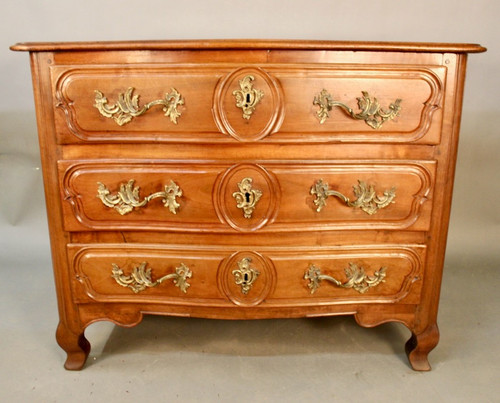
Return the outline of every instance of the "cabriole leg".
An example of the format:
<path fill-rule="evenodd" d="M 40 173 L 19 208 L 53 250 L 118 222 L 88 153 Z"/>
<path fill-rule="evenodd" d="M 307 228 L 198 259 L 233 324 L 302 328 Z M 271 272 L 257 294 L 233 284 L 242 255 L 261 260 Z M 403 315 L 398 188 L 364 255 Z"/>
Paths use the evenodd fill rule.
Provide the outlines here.
<path fill-rule="evenodd" d="M 69 329 L 66 325 L 60 322 L 57 329 L 56 335 L 56 339 L 59 345 L 67 354 L 67 358 L 64 367 L 68 370 L 80 370 L 84 365 L 89 354 L 91 348 L 90 344 L 84 335 L 84 328 L 79 332 L 75 333 Z"/>
<path fill-rule="evenodd" d="M 427 357 L 430 351 L 438 345 L 439 337 L 439 332 L 437 324 L 429 325 L 422 333 L 416 333 L 412 332 L 412 335 L 405 345 L 405 350 L 409 360 L 410 364 L 414 370 L 421 371 L 429 371 L 431 368 Z"/>

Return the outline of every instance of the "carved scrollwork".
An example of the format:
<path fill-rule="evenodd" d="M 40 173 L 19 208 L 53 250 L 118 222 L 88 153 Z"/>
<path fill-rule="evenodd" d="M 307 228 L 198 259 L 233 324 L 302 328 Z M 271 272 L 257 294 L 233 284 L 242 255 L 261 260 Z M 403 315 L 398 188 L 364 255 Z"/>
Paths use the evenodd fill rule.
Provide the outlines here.
<path fill-rule="evenodd" d="M 153 199 L 161 197 L 164 205 L 172 214 L 176 214 L 180 204 L 177 202 L 176 197 L 182 197 L 182 191 L 174 181 L 170 181 L 170 184 L 165 186 L 163 191 L 157 192 L 145 197 L 143 200 L 140 200 L 139 193 L 140 188 L 134 185 L 135 180 L 131 179 L 126 183 L 121 183 L 119 191 L 115 194 L 111 194 L 110 190 L 102 183 L 98 181 L 98 192 L 97 196 L 107 207 L 114 208 L 119 214 L 124 215 L 130 213 L 135 208 L 139 208 L 144 206 Z"/>
<path fill-rule="evenodd" d="M 101 91 L 95 89 L 95 102 L 94 107 L 97 108 L 102 115 L 108 118 L 112 118 L 120 127 L 128 123 L 135 117 L 142 115 L 153 106 L 158 105 L 163 105 L 163 110 L 168 118 L 169 116 L 172 123 L 177 124 L 177 119 L 182 115 L 177 109 L 177 107 L 184 104 L 184 100 L 179 92 L 173 87 L 170 93 L 166 93 L 164 99 L 155 100 L 146 104 L 141 109 L 139 106 L 139 95 L 133 95 L 134 87 L 129 87 L 125 93 L 119 93 L 117 103 L 113 105 L 109 105 L 107 99 Z"/>
<path fill-rule="evenodd" d="M 166 280 L 172 279 L 176 287 L 180 288 L 182 292 L 186 293 L 190 285 L 186 280 L 192 277 L 192 272 L 185 264 L 181 263 L 180 266 L 175 268 L 175 272 L 164 276 L 152 282 L 151 268 L 147 268 L 147 262 L 143 262 L 138 266 L 133 268 L 131 275 L 125 275 L 123 270 L 117 265 L 113 263 L 112 266 L 112 273 L 111 277 L 121 286 L 130 288 L 134 293 L 138 293 L 148 288 L 156 287 Z"/>
<path fill-rule="evenodd" d="M 339 107 L 354 119 L 359 120 L 364 120 L 368 125 L 374 129 L 379 129 L 386 121 L 391 120 L 398 116 L 401 109 L 401 99 L 396 99 L 396 102 L 390 104 L 388 110 L 383 110 L 378 102 L 377 98 L 371 98 L 368 92 L 362 90 L 362 97 L 357 98 L 358 103 L 358 107 L 361 111 L 357 113 L 351 108 L 345 104 L 339 101 L 335 101 L 330 93 L 324 88 L 319 94 L 314 97 L 313 101 L 313 105 L 318 105 L 320 109 L 316 113 L 321 125 L 323 124 L 329 116 L 329 112 L 332 111 L 333 107 Z"/>
<path fill-rule="evenodd" d="M 320 179 L 311 187 L 310 191 L 311 195 L 317 196 L 313 203 L 317 206 L 316 212 L 320 212 L 326 204 L 326 201 L 329 196 L 334 196 L 342 200 L 348 207 L 359 208 L 368 214 L 371 215 L 375 214 L 379 209 L 387 207 L 388 205 L 392 203 L 396 195 L 396 188 L 394 187 L 384 192 L 382 196 L 377 195 L 373 185 L 367 185 L 365 182 L 358 180 L 358 185 L 353 187 L 353 192 L 357 198 L 353 201 L 339 192 L 329 189 L 328 183 L 324 183 L 322 179 Z"/>
<path fill-rule="evenodd" d="M 319 287 L 322 280 L 326 280 L 342 288 L 351 288 L 358 292 L 363 294 L 371 288 L 385 281 L 387 267 L 382 267 L 371 276 L 367 275 L 363 267 L 359 267 L 353 263 L 349 263 L 349 267 L 345 268 L 345 273 L 348 280 L 344 283 L 328 275 L 321 274 L 321 269 L 313 264 L 310 265 L 304 276 L 304 280 L 309 280 L 308 286 L 310 289 L 311 294 L 315 293 Z"/>

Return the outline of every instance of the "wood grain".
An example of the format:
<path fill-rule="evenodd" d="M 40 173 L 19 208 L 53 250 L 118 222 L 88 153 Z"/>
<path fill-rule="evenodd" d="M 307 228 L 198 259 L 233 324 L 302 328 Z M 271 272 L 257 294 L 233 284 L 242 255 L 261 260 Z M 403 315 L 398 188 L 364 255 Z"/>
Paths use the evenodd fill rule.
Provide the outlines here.
<path fill-rule="evenodd" d="M 414 370 L 430 370 L 427 356 L 439 340 L 437 316 L 453 184 L 467 54 L 486 51 L 475 44 L 231 40 L 223 41 L 167 41 L 16 44 L 11 49 L 31 52 L 32 73 L 60 323 L 55 338 L 67 354 L 66 369 L 82 369 L 91 348 L 83 333 L 88 324 L 105 319 L 126 327 L 139 324 L 144 314 L 231 319 L 289 318 L 352 314 L 361 326 L 372 327 L 390 321 L 402 322 L 413 333 L 405 348 Z M 140 105 L 162 97 L 173 86 L 186 98 L 176 126 L 156 106 L 121 127 L 94 108 L 95 89 L 103 92 L 111 104 L 129 87 L 133 87 Z M 336 107 L 323 125 L 318 122 L 313 97 L 324 88 L 355 111 L 362 91 L 367 91 L 385 107 L 401 97 L 401 114 L 375 130 Z M 97 198 L 98 181 L 104 184 L 112 194 L 133 178 L 139 199 L 159 191 L 172 180 L 183 190 L 175 215 L 157 198 L 123 216 Z M 361 180 L 374 186 L 378 195 L 395 186 L 395 201 L 371 216 L 331 195 L 322 211 L 318 213 L 310 189 L 319 178 L 350 199 L 355 199 L 353 187 Z M 170 280 L 137 293 L 119 284 L 111 275 L 115 264 L 127 275 L 144 262 L 151 271 L 153 281 L 168 274 L 183 262 L 193 272 L 186 294 Z M 370 275 L 386 266 L 386 280 L 362 293 L 324 280 L 313 295 L 304 276 L 310 264 L 321 268 L 322 273 L 347 283 L 346 268 L 353 263 Z M 254 76 L 254 85 L 265 92 L 251 117 L 244 120 L 232 94 L 246 74 Z M 252 185 L 263 193 L 250 218 L 245 218 L 233 195 L 243 178 L 252 178 Z M 246 294 L 235 281 L 234 272 L 246 257 L 260 274 Z"/>
<path fill-rule="evenodd" d="M 90 42 L 31 42 L 21 43 L 11 46 L 11 50 L 20 51 L 53 51 L 110 50 L 201 50 L 209 49 L 224 50 L 250 50 L 254 49 L 307 50 L 332 50 L 355 51 L 374 51 L 419 52 L 435 52 L 474 53 L 483 52 L 487 49 L 477 44 L 447 43 L 424 43 L 390 42 L 330 41 L 306 40 L 261 40 L 242 39 L 238 40 L 186 40 L 178 41 L 172 40 L 168 41 L 162 40 L 140 41 Z"/>

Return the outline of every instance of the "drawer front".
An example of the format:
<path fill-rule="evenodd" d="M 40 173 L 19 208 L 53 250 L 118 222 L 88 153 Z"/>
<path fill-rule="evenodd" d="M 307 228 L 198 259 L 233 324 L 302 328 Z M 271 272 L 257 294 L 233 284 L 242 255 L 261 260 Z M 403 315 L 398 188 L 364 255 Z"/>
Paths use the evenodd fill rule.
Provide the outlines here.
<path fill-rule="evenodd" d="M 361 67 L 356 65 L 272 64 L 241 66 L 230 64 L 207 64 L 203 66 L 169 64 L 171 65 L 111 66 L 100 65 L 75 67 L 53 66 L 51 72 L 56 109 L 55 122 L 59 142 L 63 144 L 85 141 L 96 142 L 253 142 L 257 141 L 295 143 L 314 142 L 416 142 L 426 144 L 439 144 L 446 68 L 438 66 L 420 67 L 399 65 L 374 67 Z"/>
<path fill-rule="evenodd" d="M 346 247 L 335 247 L 319 249 L 298 247 L 275 250 L 270 247 L 253 250 L 247 246 L 238 250 L 221 247 L 210 247 L 198 248 L 191 245 L 173 247 L 137 245 L 68 245 L 70 263 L 73 270 L 73 285 L 76 302 L 135 302 L 214 306 L 287 306 L 368 302 L 391 303 L 399 301 L 406 303 L 416 303 L 420 295 L 422 279 L 422 263 L 425 257 L 425 246 L 400 247 L 396 245 Z"/>
<path fill-rule="evenodd" d="M 432 191 L 436 167 L 434 161 L 367 161 L 354 164 L 347 162 L 308 164 L 288 164 L 262 161 L 256 164 L 188 163 L 166 163 L 161 161 L 83 162 L 59 161 L 59 168 L 64 214 L 64 223 L 66 231 L 117 230 L 155 230 L 207 232 L 302 231 L 357 229 L 397 229 L 428 230 L 430 221 Z"/>

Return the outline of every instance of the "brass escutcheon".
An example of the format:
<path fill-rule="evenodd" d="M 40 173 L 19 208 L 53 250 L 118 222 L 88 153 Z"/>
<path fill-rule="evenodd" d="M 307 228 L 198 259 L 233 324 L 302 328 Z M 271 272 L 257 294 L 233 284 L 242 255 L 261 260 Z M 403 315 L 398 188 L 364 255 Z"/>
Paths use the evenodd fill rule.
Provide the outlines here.
<path fill-rule="evenodd" d="M 243 258 L 241 261 L 237 262 L 238 268 L 232 271 L 232 273 L 235 279 L 235 284 L 240 285 L 242 293 L 246 295 L 250 290 L 253 284 L 257 278 L 261 273 L 250 266 L 251 258 Z"/>
<path fill-rule="evenodd" d="M 241 208 L 243 210 L 245 218 L 251 218 L 257 203 L 260 199 L 263 193 L 260 190 L 252 188 L 252 178 L 247 177 L 242 180 L 238 185 L 239 191 L 232 194 L 236 200 L 237 204 L 237 208 Z"/>
<path fill-rule="evenodd" d="M 240 89 L 233 91 L 233 95 L 235 96 L 236 100 L 236 106 L 242 109 L 243 113 L 243 118 L 249 120 L 255 109 L 257 105 L 260 101 L 264 95 L 264 92 L 258 89 L 254 89 L 252 83 L 255 78 L 251 75 L 246 75 L 243 79 L 239 80 Z"/>

